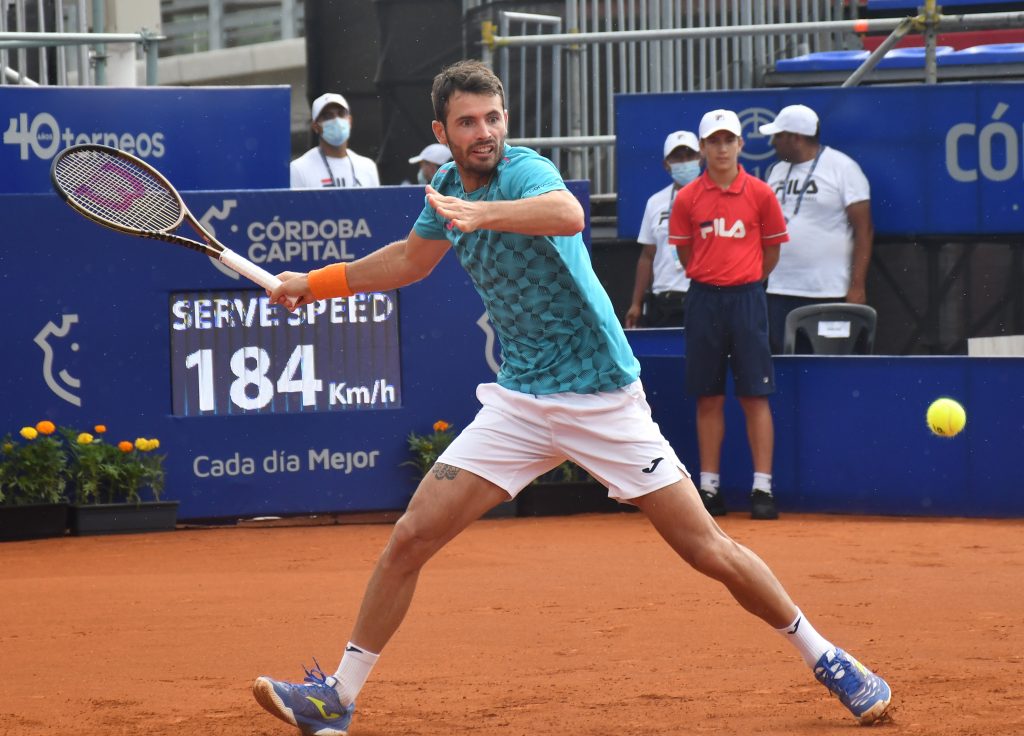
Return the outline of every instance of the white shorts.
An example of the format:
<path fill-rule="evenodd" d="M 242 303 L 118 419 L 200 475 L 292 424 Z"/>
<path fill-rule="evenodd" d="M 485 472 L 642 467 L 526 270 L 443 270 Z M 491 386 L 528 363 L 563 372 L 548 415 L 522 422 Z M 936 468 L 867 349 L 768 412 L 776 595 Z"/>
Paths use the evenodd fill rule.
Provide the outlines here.
<path fill-rule="evenodd" d="M 639 380 L 615 391 L 588 394 L 566 393 L 535 395 L 508 390 L 495 383 L 480 384 L 476 396 L 483 406 L 475 418 L 439 457 L 438 461 L 472 472 L 499 486 L 513 497 L 538 476 L 558 466 L 567 459 L 572 460 L 609 489 L 609 497 L 621 501 L 628 501 L 672 484 L 689 475 L 653 419 L 641 384 Z"/>

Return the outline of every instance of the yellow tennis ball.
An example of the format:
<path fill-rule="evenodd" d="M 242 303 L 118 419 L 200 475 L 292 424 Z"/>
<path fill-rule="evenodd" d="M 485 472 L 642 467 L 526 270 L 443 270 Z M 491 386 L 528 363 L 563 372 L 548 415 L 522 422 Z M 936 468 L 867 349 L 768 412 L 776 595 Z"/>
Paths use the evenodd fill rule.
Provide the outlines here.
<path fill-rule="evenodd" d="M 936 436 L 951 437 L 962 431 L 966 423 L 966 412 L 962 405 L 953 399 L 949 398 L 939 398 L 932 402 L 927 411 L 926 417 L 929 428 Z"/>

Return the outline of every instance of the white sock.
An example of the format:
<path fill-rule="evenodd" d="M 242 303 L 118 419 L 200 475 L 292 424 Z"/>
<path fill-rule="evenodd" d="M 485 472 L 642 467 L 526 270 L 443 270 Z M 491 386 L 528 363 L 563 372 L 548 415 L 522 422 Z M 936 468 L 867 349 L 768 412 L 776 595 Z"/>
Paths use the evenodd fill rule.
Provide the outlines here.
<path fill-rule="evenodd" d="M 796 619 L 788 626 L 776 630 L 789 642 L 796 647 L 807 666 L 813 668 L 819 659 L 827 652 L 834 649 L 833 645 L 819 634 L 798 609 Z"/>
<path fill-rule="evenodd" d="M 700 489 L 710 493 L 715 494 L 718 492 L 720 485 L 720 473 L 704 472 L 700 472 Z"/>
<path fill-rule="evenodd" d="M 338 682 L 333 686 L 338 693 L 342 705 L 348 706 L 353 703 L 364 685 L 380 655 L 366 651 L 349 641 L 337 672 L 333 675 Z"/>
<path fill-rule="evenodd" d="M 753 477 L 753 490 L 759 490 L 771 494 L 772 490 L 772 475 L 764 473 L 754 472 Z"/>

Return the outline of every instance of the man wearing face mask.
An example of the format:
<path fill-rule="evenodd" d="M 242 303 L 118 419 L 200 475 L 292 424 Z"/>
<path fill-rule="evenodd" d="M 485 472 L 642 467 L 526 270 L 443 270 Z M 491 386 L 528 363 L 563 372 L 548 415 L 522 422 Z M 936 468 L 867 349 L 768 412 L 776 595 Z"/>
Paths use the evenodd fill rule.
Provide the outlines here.
<path fill-rule="evenodd" d="M 409 163 L 418 165 L 417 184 L 425 185 L 430 183 L 440 166 L 450 161 L 452 157 L 449 148 L 443 144 L 435 143 L 427 146 L 416 156 L 409 159 Z"/>
<path fill-rule="evenodd" d="M 290 163 L 290 184 L 293 189 L 372 187 L 380 186 L 378 170 L 374 161 L 351 150 L 348 145 L 352 124 L 349 105 L 342 95 L 335 93 L 326 93 L 314 100 L 311 107 L 312 124 L 311 128 L 319 138 L 319 144 Z"/>
<path fill-rule="evenodd" d="M 637 265 L 632 302 L 624 321 L 626 328 L 633 328 L 638 326 L 655 327 L 683 326 L 684 302 L 689 283 L 675 247 L 668 244 L 668 223 L 672 204 L 679 189 L 695 179 L 700 173 L 699 141 L 693 132 L 681 130 L 669 134 L 663 145 L 663 166 L 673 179 L 672 183 L 654 194 L 648 200 L 637 241 L 643 246 Z"/>

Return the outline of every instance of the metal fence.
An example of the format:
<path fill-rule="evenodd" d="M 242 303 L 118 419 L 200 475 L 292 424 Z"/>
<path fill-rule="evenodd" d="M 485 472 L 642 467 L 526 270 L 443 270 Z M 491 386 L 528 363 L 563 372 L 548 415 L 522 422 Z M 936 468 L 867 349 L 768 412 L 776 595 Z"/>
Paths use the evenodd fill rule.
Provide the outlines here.
<path fill-rule="evenodd" d="M 36 85 L 41 84 L 106 84 L 105 73 L 109 50 L 105 43 L 133 43 L 137 45 L 135 56 L 139 59 L 149 51 L 151 42 L 161 56 L 184 54 L 303 36 L 304 24 L 304 0 L 160 0 L 162 35 L 139 28 L 135 34 L 92 35 L 88 38 L 75 37 L 104 27 L 104 0 L 0 0 L 0 69 L 0 84 Z M 155 83 L 155 60 L 147 57 L 147 65 L 152 62 L 153 70 L 147 69 L 147 83 Z M 51 34 L 45 39 L 34 34 Z"/>
<path fill-rule="evenodd" d="M 227 0 L 160 0 L 163 31 L 169 40 L 161 45 L 160 56 L 192 53 L 304 36 L 304 0 L 246 0 L 242 2 Z"/>
<path fill-rule="evenodd" d="M 0 83 L 33 86 L 52 84 L 65 85 L 76 83 L 80 85 L 106 84 L 107 54 L 146 59 L 146 84 L 155 84 L 158 42 L 164 38 L 152 29 L 128 33 L 91 33 L 85 0 L 0 0 Z M 92 14 L 101 30 L 104 26 L 104 0 L 92 0 Z"/>
<path fill-rule="evenodd" d="M 597 43 L 501 47 L 489 60 L 505 84 L 510 110 L 510 140 L 537 147 L 575 178 L 589 178 L 594 201 L 614 200 L 615 93 L 653 93 L 758 88 L 776 59 L 858 45 L 852 34 L 826 31 L 677 39 L 615 40 L 614 35 L 621 32 L 748 26 L 784 23 L 815 23 L 844 19 L 844 0 L 607 0 L 565 0 L 564 18 L 498 10 L 494 26 L 485 26 L 482 33 L 506 37 L 541 36 L 562 33 L 610 33 L 608 41 Z M 464 0 L 467 5 L 480 6 L 476 0 Z"/>

